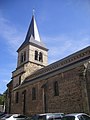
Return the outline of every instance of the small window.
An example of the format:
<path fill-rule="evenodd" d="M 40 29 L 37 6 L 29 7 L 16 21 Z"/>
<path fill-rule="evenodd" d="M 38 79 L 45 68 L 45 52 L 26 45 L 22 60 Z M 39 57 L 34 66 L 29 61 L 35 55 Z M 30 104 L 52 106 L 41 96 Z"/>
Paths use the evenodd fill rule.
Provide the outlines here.
<path fill-rule="evenodd" d="M 56 80 L 54 83 L 54 94 L 55 96 L 59 96 L 59 91 L 58 82 Z"/>
<path fill-rule="evenodd" d="M 21 52 L 21 57 L 20 61 L 21 63 L 25 61 L 26 61 L 26 52 L 25 50 L 22 54 Z"/>
<path fill-rule="evenodd" d="M 36 100 L 36 88 L 34 86 L 32 89 L 32 100 Z"/>
<path fill-rule="evenodd" d="M 35 60 L 38 60 L 38 51 L 35 51 Z"/>
<path fill-rule="evenodd" d="M 21 53 L 21 60 L 20 60 L 22 64 L 23 60 L 23 53 Z"/>
<path fill-rule="evenodd" d="M 26 51 L 24 51 L 24 61 L 26 61 Z"/>
<path fill-rule="evenodd" d="M 39 54 L 39 61 L 42 62 L 43 62 L 43 56 L 41 52 Z"/>
<path fill-rule="evenodd" d="M 19 99 L 19 94 L 20 93 L 16 92 L 16 103 L 18 103 Z"/>
<path fill-rule="evenodd" d="M 21 83 L 21 76 L 19 76 L 19 86 Z"/>

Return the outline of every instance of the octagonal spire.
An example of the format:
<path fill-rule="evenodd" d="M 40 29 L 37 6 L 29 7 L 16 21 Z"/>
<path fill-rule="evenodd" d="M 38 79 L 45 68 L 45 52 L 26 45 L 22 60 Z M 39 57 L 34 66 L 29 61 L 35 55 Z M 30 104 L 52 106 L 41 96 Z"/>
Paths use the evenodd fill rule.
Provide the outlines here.
<path fill-rule="evenodd" d="M 34 14 L 33 13 L 30 25 L 26 36 L 25 40 L 21 46 L 19 47 L 18 51 L 24 47 L 28 44 L 32 44 L 42 48 L 46 50 L 48 50 L 44 44 L 41 40 L 38 30 L 38 29 L 35 18 Z"/>
<path fill-rule="evenodd" d="M 26 38 L 27 39 L 31 37 L 32 36 L 35 40 L 40 42 L 40 40 L 41 42 L 40 37 L 37 26 L 35 19 L 35 16 L 33 14 L 32 18 L 28 31 Z"/>

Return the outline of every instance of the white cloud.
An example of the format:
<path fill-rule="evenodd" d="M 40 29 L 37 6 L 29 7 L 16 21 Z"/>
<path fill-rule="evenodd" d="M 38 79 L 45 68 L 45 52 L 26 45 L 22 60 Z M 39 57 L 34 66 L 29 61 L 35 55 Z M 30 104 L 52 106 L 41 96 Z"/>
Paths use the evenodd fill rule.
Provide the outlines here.
<path fill-rule="evenodd" d="M 81 31 L 79 34 L 74 34 L 73 37 L 69 35 L 60 35 L 48 37 L 47 35 L 47 37 L 43 37 L 43 40 L 44 38 L 46 44 L 48 45 L 49 51 L 49 63 L 51 63 L 51 61 L 55 61 L 60 59 L 66 56 L 83 48 L 89 45 L 90 45 L 90 35 L 87 35 L 86 31 L 83 35 Z M 0 14 L 0 36 L 2 36 L 8 45 L 9 49 L 9 50 L 12 54 L 16 55 L 16 51 L 19 46 L 20 46 L 24 39 L 24 34 L 19 32 L 19 31 L 10 21 L 6 19 Z"/>
<path fill-rule="evenodd" d="M 49 50 L 49 63 L 51 63 L 61 59 L 73 53 L 86 47 L 90 45 L 90 36 L 86 34 L 85 35 L 79 34 L 79 35 L 71 37 L 72 36 L 63 35 L 56 37 L 52 36 L 54 37 L 44 37 L 42 38 L 46 41 L 44 42 L 47 43 Z"/>
<path fill-rule="evenodd" d="M 9 50 L 13 55 L 16 55 L 16 52 L 13 51 L 16 51 L 19 46 L 20 46 L 23 41 L 24 37 L 24 33 L 20 33 L 18 29 L 8 20 L 5 18 L 0 14 L 0 35 L 3 39 L 4 37 L 5 42 L 8 44 Z"/>

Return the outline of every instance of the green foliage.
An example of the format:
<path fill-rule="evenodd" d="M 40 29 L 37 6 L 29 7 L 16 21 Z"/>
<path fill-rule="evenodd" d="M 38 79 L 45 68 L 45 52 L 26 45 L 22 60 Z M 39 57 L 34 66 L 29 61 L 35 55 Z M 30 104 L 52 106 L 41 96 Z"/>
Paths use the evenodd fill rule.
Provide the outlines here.
<path fill-rule="evenodd" d="M 0 105 L 3 105 L 4 99 L 5 101 L 4 95 L 1 95 L 0 98 Z"/>

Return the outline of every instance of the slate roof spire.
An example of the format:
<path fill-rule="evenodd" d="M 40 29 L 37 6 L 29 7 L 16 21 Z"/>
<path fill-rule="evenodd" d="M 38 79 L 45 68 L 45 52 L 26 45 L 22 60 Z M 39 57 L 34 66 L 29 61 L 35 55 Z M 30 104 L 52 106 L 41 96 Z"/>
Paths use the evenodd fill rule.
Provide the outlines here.
<path fill-rule="evenodd" d="M 25 40 L 22 44 L 17 51 L 17 52 L 23 48 L 28 44 L 32 44 L 42 48 L 43 49 L 48 50 L 44 44 L 41 40 L 38 30 L 38 28 L 36 22 L 34 13 L 33 13 L 30 25 L 26 36 Z"/>

